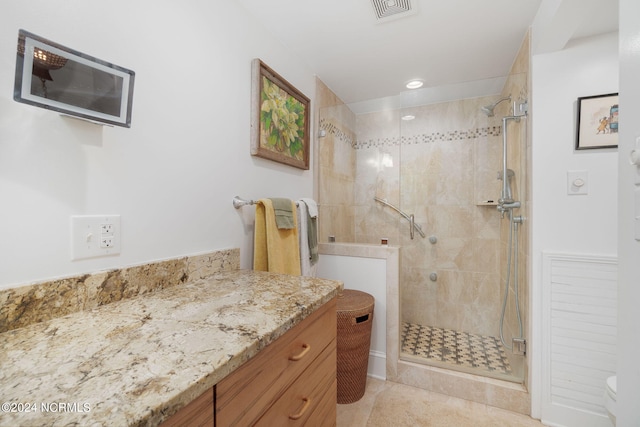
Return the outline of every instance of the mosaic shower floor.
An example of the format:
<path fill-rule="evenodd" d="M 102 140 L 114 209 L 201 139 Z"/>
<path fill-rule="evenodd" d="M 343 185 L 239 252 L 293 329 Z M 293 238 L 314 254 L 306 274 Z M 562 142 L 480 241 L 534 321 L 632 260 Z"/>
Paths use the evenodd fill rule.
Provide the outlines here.
<path fill-rule="evenodd" d="M 500 342 L 500 338 L 488 336 L 476 335 L 458 331 L 402 322 L 402 343 L 401 352 L 406 355 L 442 364 L 455 365 L 468 371 L 484 371 L 493 374 L 511 375 L 512 371 L 506 354 Z"/>

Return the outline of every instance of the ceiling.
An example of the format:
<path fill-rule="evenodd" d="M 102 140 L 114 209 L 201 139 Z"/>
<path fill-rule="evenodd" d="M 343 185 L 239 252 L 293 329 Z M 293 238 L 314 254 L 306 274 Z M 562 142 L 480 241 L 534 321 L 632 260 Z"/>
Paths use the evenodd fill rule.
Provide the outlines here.
<path fill-rule="evenodd" d="M 325 0 L 312 2 L 300 0 L 237 0 L 250 14 L 254 16 L 280 41 L 347 104 L 394 96 L 405 90 L 406 81 L 418 78 L 423 80 L 426 87 L 436 87 L 488 79 L 504 76 L 508 73 L 525 35 L 542 3 L 553 3 L 549 25 L 566 32 L 569 27 L 558 22 L 566 17 L 575 20 L 566 39 L 588 36 L 617 30 L 618 16 L 617 0 L 481 0 Z M 394 15 L 391 19 L 378 21 L 371 1 L 389 5 L 395 3 L 411 3 L 411 12 Z M 572 13 L 571 8 L 580 7 L 580 13 Z"/>

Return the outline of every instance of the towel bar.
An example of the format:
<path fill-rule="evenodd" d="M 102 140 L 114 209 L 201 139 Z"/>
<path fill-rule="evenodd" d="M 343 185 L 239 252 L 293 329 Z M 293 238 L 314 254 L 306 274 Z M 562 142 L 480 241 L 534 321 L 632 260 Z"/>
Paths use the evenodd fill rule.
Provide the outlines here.
<path fill-rule="evenodd" d="M 254 200 L 249 200 L 243 199 L 236 195 L 233 199 L 233 206 L 236 210 L 244 206 L 248 205 L 252 205 L 256 203 Z"/>
<path fill-rule="evenodd" d="M 257 201 L 244 199 L 236 195 L 233 199 L 233 206 L 236 210 L 244 206 L 249 205 L 253 205 L 257 203 Z M 299 206 L 298 202 L 296 202 L 296 206 Z"/>

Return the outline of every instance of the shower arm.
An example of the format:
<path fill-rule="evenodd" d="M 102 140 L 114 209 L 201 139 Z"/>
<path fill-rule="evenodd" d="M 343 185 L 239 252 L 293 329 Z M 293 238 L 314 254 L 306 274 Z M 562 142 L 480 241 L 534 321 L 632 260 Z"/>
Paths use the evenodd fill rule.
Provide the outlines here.
<path fill-rule="evenodd" d="M 378 197 L 374 197 L 374 200 L 393 209 L 410 222 L 410 227 L 411 225 L 410 231 L 411 239 L 413 239 L 414 228 L 421 236 L 421 237 L 425 238 L 426 236 L 422 229 L 420 225 L 415 223 L 414 216 L 413 214 L 409 215 L 399 209 L 395 206 L 389 203 L 386 199 L 382 199 Z"/>

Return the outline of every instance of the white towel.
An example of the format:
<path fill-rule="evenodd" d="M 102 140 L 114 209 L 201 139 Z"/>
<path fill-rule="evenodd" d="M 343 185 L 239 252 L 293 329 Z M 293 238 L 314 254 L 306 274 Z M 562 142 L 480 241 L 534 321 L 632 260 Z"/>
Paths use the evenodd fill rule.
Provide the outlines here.
<path fill-rule="evenodd" d="M 309 212 L 311 209 L 307 201 L 311 200 L 315 209 L 317 219 L 317 204 L 311 199 L 300 199 L 298 202 L 297 219 L 300 253 L 300 268 L 302 276 L 312 277 L 316 277 L 317 273 L 317 263 L 312 258 L 312 248 L 310 247 L 309 234 L 309 224 L 310 216 Z M 316 225 L 316 219 L 312 219 L 313 223 L 312 226 Z M 317 229 L 315 234 L 317 237 Z M 317 247 L 315 249 L 317 252 Z"/>
<path fill-rule="evenodd" d="M 317 218 L 318 216 L 318 208 L 317 204 L 314 199 L 308 198 L 303 198 L 299 200 L 303 201 L 306 204 L 308 208 L 309 216 L 313 218 Z"/>

